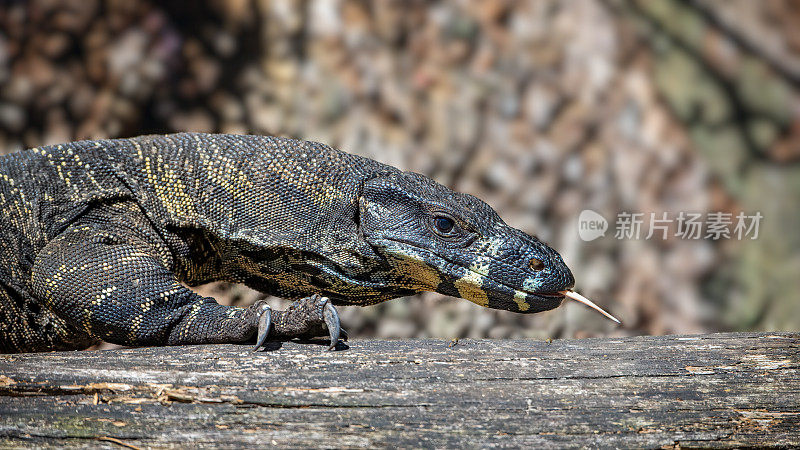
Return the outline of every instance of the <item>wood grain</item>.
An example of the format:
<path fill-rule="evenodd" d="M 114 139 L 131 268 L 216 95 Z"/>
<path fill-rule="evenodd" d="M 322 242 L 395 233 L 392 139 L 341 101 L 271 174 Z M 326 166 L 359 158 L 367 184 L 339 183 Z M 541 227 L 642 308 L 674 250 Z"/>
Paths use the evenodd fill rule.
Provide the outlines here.
<path fill-rule="evenodd" d="M 460 340 L 454 345 L 442 340 L 353 341 L 345 351 L 325 352 L 322 344 L 272 343 L 268 351 L 252 354 L 249 346 L 217 345 L 15 355 L 0 355 L 0 445 L 140 447 L 266 445 L 348 447 L 372 446 L 429 447 L 470 446 L 582 446 L 657 447 L 690 446 L 731 447 L 754 445 L 799 446 L 800 434 L 800 333 L 772 333 L 764 334 L 726 334 L 546 341 L 522 340 Z"/>

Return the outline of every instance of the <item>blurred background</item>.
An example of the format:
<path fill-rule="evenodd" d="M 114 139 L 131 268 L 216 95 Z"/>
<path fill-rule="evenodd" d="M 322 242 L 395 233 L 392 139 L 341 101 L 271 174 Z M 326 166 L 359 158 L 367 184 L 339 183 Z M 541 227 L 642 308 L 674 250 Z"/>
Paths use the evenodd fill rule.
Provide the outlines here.
<path fill-rule="evenodd" d="M 577 278 L 577 289 L 622 319 L 624 328 L 573 302 L 552 311 L 530 316 L 485 309 L 463 300 L 427 294 L 366 308 L 340 307 L 344 327 L 355 337 L 531 337 L 542 338 L 707 332 L 721 330 L 800 330 L 800 2 L 787 0 L 671 1 L 578 0 L 554 1 L 277 1 L 253 0 L 180 1 L 8 0 L 0 1 L 0 152 L 74 140 L 191 131 L 280 135 L 316 141 L 426 175 L 457 190 L 476 195 L 491 204 L 509 224 L 536 235 L 560 251 Z M 762 213 L 758 239 L 656 239 L 615 239 L 613 222 L 619 212 L 644 213 L 646 231 L 650 213 L 676 215 L 680 212 Z M 225 304 L 249 304 L 259 295 L 241 286 L 214 283 L 197 289 Z M 578 236 L 578 215 L 588 208 L 610 220 L 606 236 L 587 243 Z"/>

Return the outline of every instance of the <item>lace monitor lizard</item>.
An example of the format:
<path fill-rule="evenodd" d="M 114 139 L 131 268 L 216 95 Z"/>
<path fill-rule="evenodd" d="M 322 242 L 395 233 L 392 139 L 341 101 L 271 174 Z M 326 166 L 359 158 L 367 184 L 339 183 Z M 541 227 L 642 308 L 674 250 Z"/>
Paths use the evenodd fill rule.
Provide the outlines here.
<path fill-rule="evenodd" d="M 575 280 L 559 254 L 536 238 L 505 224 L 491 207 L 475 197 L 453 191 L 419 174 L 408 172 L 316 143 L 274 137 L 182 133 L 110 140 L 90 140 L 31 149 L 0 158 L 0 352 L 26 352 L 85 348 L 102 340 L 130 346 L 257 342 L 257 348 L 267 339 L 330 335 L 332 348 L 341 336 L 335 305 L 368 305 L 426 290 L 461 297 L 486 307 L 531 314 L 557 307 Z M 273 311 L 262 301 L 246 308 L 223 306 L 186 288 L 214 280 L 243 283 L 261 292 L 298 300 L 285 311 Z"/>

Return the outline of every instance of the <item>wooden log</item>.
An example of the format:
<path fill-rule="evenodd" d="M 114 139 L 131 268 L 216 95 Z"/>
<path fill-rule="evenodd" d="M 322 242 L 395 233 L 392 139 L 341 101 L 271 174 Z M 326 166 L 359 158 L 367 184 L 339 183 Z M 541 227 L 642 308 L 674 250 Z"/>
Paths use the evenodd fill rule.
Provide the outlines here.
<path fill-rule="evenodd" d="M 203 445 L 216 446 L 255 445 L 350 447 L 371 446 L 431 447 L 470 446 L 574 446 L 662 447 L 683 446 L 734 447 L 756 445 L 800 446 L 800 333 L 754 333 L 545 341 L 523 340 L 461 340 L 456 343 L 438 340 L 354 340 L 345 351 L 326 352 L 321 344 L 272 343 L 267 351 L 252 353 L 249 346 L 219 345 L 14 355 L 0 355 L 0 445 L 146 447 Z"/>

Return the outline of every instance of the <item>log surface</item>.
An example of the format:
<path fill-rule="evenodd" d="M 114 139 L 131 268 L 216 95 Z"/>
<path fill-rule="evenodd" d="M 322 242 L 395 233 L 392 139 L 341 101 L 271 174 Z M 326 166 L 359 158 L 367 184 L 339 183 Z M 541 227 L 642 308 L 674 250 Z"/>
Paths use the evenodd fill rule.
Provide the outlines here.
<path fill-rule="evenodd" d="M 462 340 L 454 344 L 443 340 L 353 341 L 345 351 L 326 352 L 321 344 L 273 343 L 268 351 L 252 354 L 249 346 L 217 345 L 15 355 L 0 355 L 0 446 L 85 446 L 132 447 L 266 445 L 348 447 L 393 445 L 402 447 L 575 446 L 663 447 L 682 446 L 739 447 L 753 445 L 800 446 L 800 333 L 702 335 L 545 341 L 525 340 Z"/>

